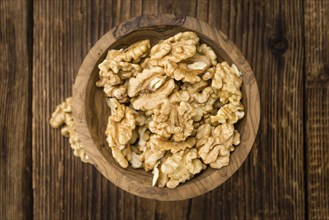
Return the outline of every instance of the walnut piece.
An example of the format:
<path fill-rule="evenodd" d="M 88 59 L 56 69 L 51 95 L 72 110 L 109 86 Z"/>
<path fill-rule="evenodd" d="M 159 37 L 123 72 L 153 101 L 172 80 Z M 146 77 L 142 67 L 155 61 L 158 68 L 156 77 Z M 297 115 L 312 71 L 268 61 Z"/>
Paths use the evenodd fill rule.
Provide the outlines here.
<path fill-rule="evenodd" d="M 199 74 L 203 72 L 211 66 L 211 59 L 208 57 L 199 53 L 197 53 L 192 57 L 184 61 L 186 63 L 189 70 L 195 70 L 199 71 Z"/>
<path fill-rule="evenodd" d="M 128 107 L 124 105 L 119 103 L 116 99 L 112 98 L 107 101 L 111 109 L 111 114 L 108 119 L 107 129 L 106 129 L 105 133 L 107 137 L 107 141 L 112 151 L 113 158 L 124 168 L 127 168 L 128 166 L 129 157 L 131 157 L 131 153 L 125 156 L 123 151 L 127 148 L 131 148 L 129 142 L 133 135 L 133 131 L 136 125 L 136 122 L 133 111 Z"/>
<path fill-rule="evenodd" d="M 105 77 L 110 77 L 110 74 L 114 74 L 121 78 L 122 79 L 128 79 L 133 76 L 135 76 L 138 72 L 142 70 L 140 66 L 137 64 L 130 63 L 121 61 L 109 60 L 104 60 L 98 67 L 100 70 L 100 76 Z"/>
<path fill-rule="evenodd" d="M 219 124 L 230 123 L 236 123 L 239 119 L 243 118 L 244 114 L 243 107 L 241 103 L 240 103 L 237 105 L 231 104 L 233 103 L 229 103 L 220 108 L 215 116 L 211 116 L 210 119 L 211 123 L 214 124 L 221 123 Z"/>
<path fill-rule="evenodd" d="M 153 111 L 154 112 L 148 125 L 151 132 L 152 132 L 164 138 L 169 138 L 177 142 L 185 140 L 191 133 L 193 129 L 192 111 L 192 107 L 186 102 L 182 102 L 175 104 L 171 104 L 168 99 L 165 99 L 158 103 L 158 104 Z"/>
<path fill-rule="evenodd" d="M 162 64 L 164 67 L 166 74 L 171 77 L 178 81 L 188 82 L 193 83 L 200 81 L 202 79 L 197 75 L 201 72 L 197 69 L 198 70 L 192 69 L 190 69 L 187 64 L 181 63 L 178 64 L 172 61 L 166 60 L 167 61 L 163 61 Z"/>
<path fill-rule="evenodd" d="M 242 82 L 241 74 L 238 70 L 236 66 L 233 64 L 231 68 L 226 62 L 224 62 L 216 65 L 216 71 L 213 78 L 212 82 L 212 86 L 216 92 L 217 93 L 217 97 L 220 99 L 221 103 L 226 104 L 229 100 L 230 97 L 234 96 L 236 100 L 240 101 L 242 97 L 242 93 L 241 93 L 240 89 Z"/>
<path fill-rule="evenodd" d="M 174 81 L 173 80 L 169 80 L 166 82 L 159 88 L 156 91 L 148 93 L 144 93 L 140 94 L 137 98 L 132 100 L 131 103 L 133 107 L 137 110 L 148 111 L 153 110 L 161 100 L 165 99 L 171 94 L 175 87 L 176 86 Z"/>
<path fill-rule="evenodd" d="M 198 75 L 208 68 L 210 66 L 211 60 L 207 56 L 197 53 L 196 52 L 197 47 L 199 40 L 198 36 L 193 32 L 182 32 L 157 44 L 151 48 L 150 59 L 145 61 L 145 63 L 141 66 L 145 67 L 156 66 L 162 66 L 165 70 L 166 74 L 171 77 L 178 81 L 188 82 L 193 83 L 200 81 L 200 77 Z"/>
<path fill-rule="evenodd" d="M 140 94 L 144 94 L 150 92 L 156 91 L 158 89 L 163 85 L 167 78 L 162 67 L 155 67 L 151 69 L 144 69 L 142 73 L 139 74 L 134 78 L 129 79 L 128 92 L 129 97 L 135 97 L 139 95 Z"/>
<path fill-rule="evenodd" d="M 181 32 L 172 37 L 169 38 L 163 41 L 164 44 L 169 43 L 171 46 L 171 50 L 163 57 L 160 56 L 162 60 L 166 61 L 166 60 L 175 62 L 177 63 L 188 58 L 193 56 L 196 52 L 196 47 L 199 41 L 199 37 L 193 32 Z"/>
<path fill-rule="evenodd" d="M 233 124 L 226 124 L 218 125 L 217 127 L 213 127 L 208 124 L 205 124 L 200 126 L 197 130 L 196 139 L 197 139 L 196 146 L 198 150 L 198 154 L 199 156 L 205 164 L 210 164 L 211 167 L 216 168 L 220 168 L 224 166 L 228 165 L 229 160 L 230 152 L 234 150 L 234 145 L 239 144 L 240 138 L 238 131 L 235 131 Z"/>
<path fill-rule="evenodd" d="M 150 49 L 150 41 L 148 40 L 141 40 L 143 41 L 139 41 L 133 44 L 126 49 L 124 50 L 109 50 L 109 51 L 106 58 L 108 60 L 122 61 L 129 62 L 139 62 L 141 58 L 147 56 Z"/>
<path fill-rule="evenodd" d="M 192 120 L 195 121 L 200 121 L 206 114 L 211 112 L 213 110 L 213 106 L 216 100 L 217 100 L 213 90 L 205 81 L 201 80 L 200 82 L 192 84 L 186 83 L 182 85 L 182 90 L 187 92 L 189 94 L 190 100 L 189 102 L 193 110 L 192 111 Z"/>
<path fill-rule="evenodd" d="M 171 43 L 167 42 L 160 42 L 152 47 L 150 51 L 150 59 L 152 60 L 156 60 L 161 59 L 170 52 L 172 48 Z"/>
<path fill-rule="evenodd" d="M 163 187 L 164 185 L 170 188 L 174 188 L 181 183 L 183 183 L 202 171 L 206 166 L 198 158 L 197 151 L 194 147 L 193 149 L 188 149 L 177 152 L 168 157 L 159 165 L 160 167 L 159 171 L 155 166 L 154 173 L 158 172 L 158 175 L 155 175 L 153 180 L 154 186 L 161 175 L 166 177 L 162 177 L 162 182 L 160 185 L 158 182 L 158 186 Z"/>
<path fill-rule="evenodd" d="M 54 128 L 58 128 L 62 126 L 63 126 L 61 130 L 62 135 L 66 137 L 69 137 L 69 142 L 73 150 L 73 154 L 77 157 L 80 157 L 81 161 L 84 162 L 90 162 L 89 159 L 88 155 L 86 153 L 76 132 L 75 125 L 72 115 L 72 107 L 71 109 L 72 101 L 72 97 L 68 97 L 64 102 L 57 106 L 55 111 L 52 115 L 50 121 L 50 125 Z"/>
<path fill-rule="evenodd" d="M 128 101 L 127 90 L 127 83 L 124 81 L 137 75 L 143 69 L 135 62 L 139 62 L 141 58 L 145 57 L 148 53 L 150 48 L 150 44 L 149 40 L 144 40 L 136 43 L 124 50 L 109 50 L 106 59 L 98 66 L 99 70 L 99 81 L 95 82 L 98 87 L 104 87 L 104 91 L 107 96 L 112 98 L 116 98 L 120 103 L 124 103 Z M 133 61 L 135 63 L 129 63 Z"/>

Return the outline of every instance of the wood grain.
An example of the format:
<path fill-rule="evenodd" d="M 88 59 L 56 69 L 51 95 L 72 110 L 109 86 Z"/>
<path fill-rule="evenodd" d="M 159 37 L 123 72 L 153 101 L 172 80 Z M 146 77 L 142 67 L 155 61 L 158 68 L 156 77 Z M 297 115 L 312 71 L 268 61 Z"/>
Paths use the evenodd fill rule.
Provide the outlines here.
<path fill-rule="evenodd" d="M 94 217 L 89 210 L 93 209 L 96 215 L 97 210 L 89 200 L 99 205 L 92 199 L 96 194 L 93 183 L 98 178 L 93 176 L 94 172 L 90 166 L 82 164 L 80 160 L 73 156 L 67 140 L 61 137 L 60 133 L 49 127 L 49 119 L 57 104 L 72 94 L 71 90 L 77 68 L 93 42 L 94 35 L 89 34 L 101 31 L 97 25 L 96 19 L 103 19 L 99 7 L 87 2 L 80 2 L 76 4 L 71 4 L 67 1 L 35 1 L 34 5 L 33 78 L 33 111 L 38 114 L 33 114 L 33 186 L 34 192 L 33 215 L 35 219 L 85 219 Z M 90 191 L 95 193 L 85 193 Z"/>
<path fill-rule="evenodd" d="M 32 75 L 30 63 L 31 51 L 32 47 L 29 36 L 30 20 L 30 16 L 29 1 L 23 1 L 16 2 L 8 1 L 0 1 L 0 52 L 0 103 L 1 107 L 0 114 L 0 213 L 0 219 L 31 219 L 32 215 L 32 185 L 31 187 L 32 174 L 31 163 L 32 165 L 31 124 L 31 100 L 32 96 L 31 89 L 31 77 Z"/>
<path fill-rule="evenodd" d="M 306 137 L 307 147 L 306 151 L 307 157 L 307 176 L 306 178 L 308 215 L 309 219 L 324 219 L 329 218 L 329 167 L 328 163 L 329 159 L 329 49 L 329 45 L 328 41 L 329 37 L 329 24 L 328 19 L 323 19 L 329 12 L 329 2 L 324 0 L 322 1 L 315 1 L 307 0 L 305 4 L 305 64 L 306 78 L 305 87 L 307 100 L 305 104 L 306 124 Z"/>

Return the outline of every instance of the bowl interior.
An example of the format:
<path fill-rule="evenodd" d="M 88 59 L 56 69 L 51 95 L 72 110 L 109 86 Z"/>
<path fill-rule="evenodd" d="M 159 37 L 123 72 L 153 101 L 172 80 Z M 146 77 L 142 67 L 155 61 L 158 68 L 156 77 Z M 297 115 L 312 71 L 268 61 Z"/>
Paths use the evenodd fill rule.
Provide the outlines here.
<path fill-rule="evenodd" d="M 151 172 L 146 172 L 142 169 L 134 169 L 130 167 L 126 169 L 121 168 L 115 161 L 112 156 L 106 140 L 105 132 L 109 114 L 110 116 L 110 110 L 105 101 L 105 95 L 102 90 L 102 88 L 98 88 L 95 84 L 98 79 L 98 64 L 102 62 L 105 58 L 107 53 L 107 49 L 100 57 L 97 63 L 94 67 L 89 79 L 86 92 L 85 107 L 86 105 L 86 120 L 92 138 L 96 146 L 108 163 L 120 172 L 124 170 L 125 175 L 141 184 L 141 186 L 150 186 L 152 180 L 152 176 Z M 134 43 L 140 40 L 149 39 L 152 45 L 156 44 L 159 40 L 165 39 L 178 33 L 184 31 L 189 31 L 185 28 L 180 26 L 172 26 L 168 27 L 149 27 L 140 29 L 122 37 L 112 44 L 108 49 L 118 49 L 125 48 Z M 220 47 L 221 46 L 203 34 L 197 32 L 201 42 L 210 46 L 215 52 L 220 62 L 221 61 L 225 61 L 232 65 L 232 61 L 229 54 Z M 214 172 L 218 172 L 219 170 L 207 168 L 197 176 L 183 184 L 187 186 L 196 182 L 203 178 L 205 178 Z M 246 122 L 245 116 L 235 127 L 241 133 L 241 142 L 243 142 L 244 130 Z M 248 108 L 246 97 L 246 89 L 243 83 L 242 88 L 243 97 L 242 101 L 245 108 L 245 111 L 247 115 Z M 227 167 L 223 167 L 220 171 L 225 174 Z M 234 151 L 231 155 L 232 158 L 238 151 Z M 237 146 L 239 148 L 241 144 Z"/>

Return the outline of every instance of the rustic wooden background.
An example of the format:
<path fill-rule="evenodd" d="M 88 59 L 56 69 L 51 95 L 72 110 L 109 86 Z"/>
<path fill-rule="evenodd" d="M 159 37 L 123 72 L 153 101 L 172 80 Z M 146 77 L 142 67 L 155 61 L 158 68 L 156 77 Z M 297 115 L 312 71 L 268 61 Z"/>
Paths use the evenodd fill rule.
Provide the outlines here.
<path fill-rule="evenodd" d="M 16 0 L 0 0 L 0 147 L 0 219 L 202 219 L 329 219 L 329 22 L 329 0 L 219 0 L 185 0 L 52 0 L 48 1 Z M 119 189 L 108 181 L 91 165 L 84 164 L 72 154 L 67 140 L 61 136 L 59 131 L 50 128 L 48 121 L 55 106 L 71 94 L 71 88 L 80 65 L 88 51 L 103 34 L 119 23 L 142 13 L 154 14 L 161 13 L 173 13 L 192 16 L 203 20 L 223 31 L 235 42 L 250 63 L 256 75 L 261 97 L 261 124 L 253 150 L 246 161 L 236 174 L 220 187 L 202 196 L 189 200 L 174 202 L 159 202 L 136 197 Z"/>

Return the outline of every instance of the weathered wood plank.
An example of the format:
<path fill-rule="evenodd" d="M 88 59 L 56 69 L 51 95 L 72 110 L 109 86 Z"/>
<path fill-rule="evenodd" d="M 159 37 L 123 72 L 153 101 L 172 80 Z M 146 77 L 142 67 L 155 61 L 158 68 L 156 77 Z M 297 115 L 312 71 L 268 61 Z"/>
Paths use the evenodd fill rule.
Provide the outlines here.
<path fill-rule="evenodd" d="M 32 25 L 29 13 L 28 1 L 0 1 L 0 49 L 1 53 L 0 58 L 0 103 L 1 107 L 0 114 L 0 213 L 0 219 L 31 219 L 32 215 L 32 161 L 31 150 L 32 152 L 31 137 L 31 79 L 32 74 L 29 57 L 31 49 L 30 40 L 32 36 L 29 30 Z"/>
<path fill-rule="evenodd" d="M 71 87 L 75 77 L 75 73 L 91 45 L 92 37 L 90 33 L 98 30 L 94 21 L 100 15 L 95 13 L 95 5 L 85 2 L 73 4 L 68 1 L 34 1 L 34 32 L 33 65 L 33 109 L 34 113 L 33 118 L 33 159 L 34 219 L 54 219 L 91 218 L 92 201 L 93 193 L 86 193 L 93 191 L 93 170 L 90 166 L 82 164 L 80 160 L 73 156 L 67 140 L 62 138 L 59 131 L 51 129 L 48 122 L 52 112 L 57 104 L 63 101 L 66 97 L 71 96 Z M 85 20 L 88 13 L 88 22 Z"/>
<path fill-rule="evenodd" d="M 308 215 L 309 219 L 325 219 L 329 217 L 329 192 L 328 188 L 329 180 L 329 168 L 328 164 L 329 158 L 329 49 L 329 45 L 328 41 L 329 37 L 329 24 L 328 20 L 329 8 L 329 2 L 325 0 L 319 1 L 305 0 L 305 53 L 306 89 L 306 101 L 305 108 L 307 113 L 306 118 L 306 137 L 307 147 L 306 151 L 307 155 L 307 193 Z"/>

